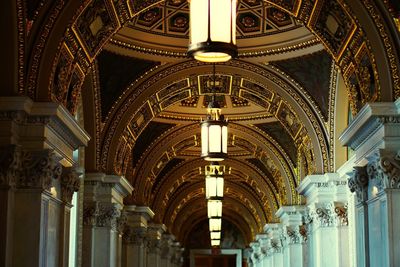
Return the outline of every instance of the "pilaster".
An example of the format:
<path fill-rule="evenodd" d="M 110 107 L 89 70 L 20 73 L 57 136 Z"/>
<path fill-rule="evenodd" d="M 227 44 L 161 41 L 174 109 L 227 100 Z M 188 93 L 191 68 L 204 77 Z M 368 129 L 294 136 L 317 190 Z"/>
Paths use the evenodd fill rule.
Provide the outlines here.
<path fill-rule="evenodd" d="M 307 229 L 304 224 L 304 217 L 307 208 L 304 206 L 283 206 L 279 208 L 276 214 L 280 219 L 282 227 L 282 234 L 283 256 L 283 267 L 296 266 L 301 267 L 308 266 L 307 257 L 308 252 L 307 249 Z"/>
<path fill-rule="evenodd" d="M 173 251 L 172 246 L 175 240 L 175 238 L 173 235 L 169 234 L 164 234 L 162 235 L 161 250 L 161 266 L 164 267 L 170 267 L 172 266 L 171 259 L 172 261 Z"/>
<path fill-rule="evenodd" d="M 85 178 L 84 212 L 83 217 L 84 222 L 83 235 L 83 266 L 94 266 L 98 267 L 105 266 L 110 266 L 114 267 L 120 265 L 119 251 L 117 250 L 121 247 L 119 235 L 119 219 L 123 205 L 123 198 L 130 194 L 133 189 L 124 177 L 107 175 L 100 173 L 88 173 Z"/>
<path fill-rule="evenodd" d="M 65 206 L 66 202 L 63 198 L 67 193 L 61 190 L 78 190 L 75 188 L 66 186 L 60 178 L 62 167 L 70 167 L 74 165 L 73 151 L 81 146 L 86 146 L 89 139 L 88 135 L 78 124 L 65 108 L 58 104 L 46 102 L 33 102 L 29 97 L 0 97 L 0 199 L 2 207 L 0 217 L 0 240 L 4 245 L 0 245 L 0 266 L 32 266 L 55 265 L 62 266 L 66 264 L 65 253 L 65 245 L 67 233 L 65 222 L 68 216 L 69 207 Z M 26 244 L 23 248 L 16 244 Z"/>
<path fill-rule="evenodd" d="M 267 255 L 271 258 L 270 263 L 271 261 L 271 265 L 268 266 L 279 267 L 283 267 L 283 249 L 282 238 L 282 228 L 280 224 L 274 223 L 276 224 L 266 224 L 264 227 L 264 232 L 267 236 L 267 237 L 270 241 L 270 246 L 268 252 L 267 250 Z"/>
<path fill-rule="evenodd" d="M 309 237 L 310 261 L 313 266 L 325 266 L 330 267 L 349 266 L 348 250 L 349 242 L 347 208 L 347 182 L 341 178 L 335 173 L 320 175 L 310 175 L 304 178 L 298 189 L 299 193 L 305 196 L 307 200 L 308 213 L 305 217 L 305 222 L 308 227 Z"/>
<path fill-rule="evenodd" d="M 356 198 L 355 204 L 356 236 L 357 266 L 395 266 L 400 265 L 400 256 L 399 251 L 400 227 L 398 223 L 400 216 L 400 158 L 399 154 L 400 148 L 400 99 L 394 102 L 382 103 L 369 103 L 359 112 L 340 137 L 342 144 L 352 148 L 355 153 L 355 164 L 354 171 L 350 173 L 349 186 L 351 192 L 355 192 Z"/>
<path fill-rule="evenodd" d="M 148 225 L 147 234 L 148 241 L 147 244 L 147 266 L 157 267 L 161 267 L 161 251 L 162 239 L 162 235 L 166 230 L 166 229 L 165 225 L 161 224 L 154 224 L 152 223 Z"/>
<path fill-rule="evenodd" d="M 141 206 L 140 207 L 134 206 L 127 206 L 123 209 L 127 219 L 126 224 L 126 228 L 124 233 L 123 240 L 122 267 L 150 267 L 150 265 L 147 265 L 147 245 L 149 240 L 148 235 L 148 222 L 154 215 L 153 211 L 149 207 Z"/>

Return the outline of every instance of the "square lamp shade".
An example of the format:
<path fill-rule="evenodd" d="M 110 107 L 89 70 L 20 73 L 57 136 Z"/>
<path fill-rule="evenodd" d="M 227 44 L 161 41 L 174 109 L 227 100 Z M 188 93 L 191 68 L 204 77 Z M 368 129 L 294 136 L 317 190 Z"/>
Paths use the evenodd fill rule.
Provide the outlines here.
<path fill-rule="evenodd" d="M 221 218 L 210 218 L 209 221 L 209 230 L 210 232 L 217 231 L 221 231 Z"/>
<path fill-rule="evenodd" d="M 220 200 L 208 200 L 207 206 L 208 208 L 208 218 L 213 218 L 217 217 L 218 218 L 222 217 L 222 201 Z"/>
<path fill-rule="evenodd" d="M 196 59 L 203 62 L 225 62 L 237 56 L 236 35 L 236 0 L 190 0 L 190 43 L 188 51 L 188 54 Z"/>
<path fill-rule="evenodd" d="M 209 200 L 221 200 L 223 199 L 224 187 L 224 180 L 223 175 L 225 166 L 221 166 L 214 163 L 215 164 L 209 165 L 207 165 L 205 169 L 206 176 L 205 181 L 205 189 L 206 199 Z"/>
<path fill-rule="evenodd" d="M 220 246 L 220 239 L 211 239 L 211 246 Z"/>
<path fill-rule="evenodd" d="M 219 231 L 212 231 L 214 232 L 210 232 L 210 237 L 211 241 L 213 239 L 221 239 L 221 232 Z"/>

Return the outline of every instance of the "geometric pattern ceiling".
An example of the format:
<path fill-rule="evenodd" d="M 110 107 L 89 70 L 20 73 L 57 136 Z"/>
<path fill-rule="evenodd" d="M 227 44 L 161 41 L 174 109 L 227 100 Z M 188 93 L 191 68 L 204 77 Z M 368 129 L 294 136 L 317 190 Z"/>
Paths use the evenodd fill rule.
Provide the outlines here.
<path fill-rule="evenodd" d="M 287 13 L 261 0 L 239 0 L 237 10 L 237 39 L 263 36 L 291 30 L 301 26 Z M 133 29 L 159 35 L 181 38 L 186 38 L 189 34 L 189 4 L 187 0 L 168 0 L 153 7 L 142 13 L 129 23 L 128 26 Z"/>

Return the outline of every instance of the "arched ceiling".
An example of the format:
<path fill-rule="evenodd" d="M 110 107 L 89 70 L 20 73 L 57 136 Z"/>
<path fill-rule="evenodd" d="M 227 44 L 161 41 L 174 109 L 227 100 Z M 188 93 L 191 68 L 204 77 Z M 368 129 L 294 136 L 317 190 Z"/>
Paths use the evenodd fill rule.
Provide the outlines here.
<path fill-rule="evenodd" d="M 129 0 L 125 1 L 94 0 L 81 2 L 65 2 L 34 1 L 17 7 L 26 10 L 26 29 L 19 34 L 32 42 L 31 57 L 28 65 L 19 68 L 29 70 L 25 77 L 19 77 L 20 91 L 37 100 L 51 100 L 64 104 L 73 114 L 82 93 L 85 116 L 85 126 L 93 138 L 87 150 L 86 164 L 93 170 L 126 176 L 134 188 L 134 194 L 125 202 L 150 206 L 155 213 L 154 221 L 164 223 L 182 243 L 206 216 L 204 196 L 204 162 L 200 157 L 200 119 L 206 115 L 205 107 L 210 99 L 212 66 L 189 59 L 186 54 L 189 19 L 187 2 L 183 0 L 149 1 Z M 337 75 L 340 69 L 349 91 L 349 101 L 354 115 L 368 101 L 390 100 L 400 95 L 399 70 L 396 58 L 396 42 L 389 40 L 377 8 L 367 1 L 305 1 L 299 0 L 281 1 L 239 0 L 238 5 L 237 28 L 239 58 L 216 66 L 217 96 L 229 121 L 229 157 L 224 163 L 226 170 L 226 181 L 223 217 L 237 227 L 249 243 L 266 223 L 276 221 L 275 212 L 279 206 L 302 203 L 295 189 L 306 174 L 332 171 L 333 124 L 334 102 Z M 368 20 L 358 16 L 360 10 L 368 10 Z M 31 40 L 34 32 L 39 38 Z"/>
<path fill-rule="evenodd" d="M 301 178 L 310 173 L 327 171 L 329 167 L 329 150 L 327 124 L 332 91 L 331 85 L 335 70 L 333 60 L 313 34 L 286 12 L 262 1 L 239 1 L 237 29 L 240 60 L 216 65 L 216 78 L 217 98 L 229 123 L 228 159 L 223 162 L 226 172 L 225 179 L 224 218 L 237 226 L 249 243 L 261 231 L 265 223 L 277 221 L 275 214 L 280 205 L 300 204 L 302 200 L 295 191 Z M 206 218 L 206 202 L 204 198 L 204 170 L 207 163 L 200 158 L 200 133 L 199 122 L 205 115 L 213 84 L 212 65 L 200 63 L 186 59 L 188 40 L 187 24 L 189 19 L 187 2 L 176 0 L 156 5 L 137 16 L 123 27 L 105 44 L 105 48 L 97 57 L 92 72 L 96 82 L 95 89 L 98 93 L 100 112 L 105 141 L 99 153 L 114 155 L 116 157 L 98 157 L 99 163 L 107 170 L 125 175 L 134 187 L 133 196 L 125 202 L 151 206 L 155 214 L 155 221 L 167 224 L 168 230 L 184 241 L 196 225 Z M 252 57 L 259 53 L 257 60 Z M 311 75 L 314 71 L 321 75 Z"/>

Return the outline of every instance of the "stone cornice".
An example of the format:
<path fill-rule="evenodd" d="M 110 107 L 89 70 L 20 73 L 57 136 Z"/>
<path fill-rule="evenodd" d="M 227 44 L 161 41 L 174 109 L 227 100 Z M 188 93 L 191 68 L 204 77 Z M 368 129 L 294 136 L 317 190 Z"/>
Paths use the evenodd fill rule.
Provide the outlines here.
<path fill-rule="evenodd" d="M 400 110 L 400 99 L 395 102 L 379 102 L 369 103 L 364 106 L 350 124 L 341 135 L 339 139 L 343 145 L 351 147 L 354 150 L 358 150 L 356 162 L 357 161 L 370 155 L 375 149 L 389 147 L 387 148 L 399 149 L 400 147 L 398 135 L 399 136 Z"/>

